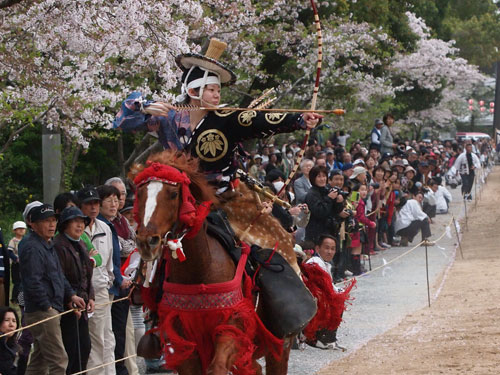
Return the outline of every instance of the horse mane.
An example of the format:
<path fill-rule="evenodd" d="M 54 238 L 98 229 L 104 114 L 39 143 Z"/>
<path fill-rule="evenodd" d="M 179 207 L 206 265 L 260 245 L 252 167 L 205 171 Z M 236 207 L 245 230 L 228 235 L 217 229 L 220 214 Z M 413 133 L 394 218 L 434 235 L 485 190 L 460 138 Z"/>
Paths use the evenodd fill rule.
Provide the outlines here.
<path fill-rule="evenodd" d="M 198 159 L 191 156 L 184 152 L 171 150 L 165 150 L 163 151 L 152 155 L 148 158 L 148 162 L 156 162 L 176 168 L 185 173 L 189 178 L 191 182 L 189 187 L 194 198 L 198 201 L 211 201 L 214 205 L 218 205 L 218 200 L 215 194 L 215 187 L 207 182 L 205 175 L 200 171 Z M 132 180 L 147 166 L 140 164 L 134 164 L 129 172 L 128 177 Z"/>

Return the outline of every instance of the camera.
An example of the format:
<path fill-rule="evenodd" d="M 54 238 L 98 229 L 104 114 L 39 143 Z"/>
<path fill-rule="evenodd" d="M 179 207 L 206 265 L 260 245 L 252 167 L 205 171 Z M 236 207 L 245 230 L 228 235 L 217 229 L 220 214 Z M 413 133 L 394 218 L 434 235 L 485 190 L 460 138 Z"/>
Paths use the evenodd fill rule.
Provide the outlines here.
<path fill-rule="evenodd" d="M 349 194 L 349 193 L 344 191 L 341 189 L 337 187 L 330 187 L 329 192 L 330 194 L 333 190 L 333 192 L 337 192 L 340 195 L 346 199 Z"/>
<path fill-rule="evenodd" d="M 372 186 L 375 190 L 380 188 L 380 184 L 376 182 L 373 182 L 369 185 Z"/>

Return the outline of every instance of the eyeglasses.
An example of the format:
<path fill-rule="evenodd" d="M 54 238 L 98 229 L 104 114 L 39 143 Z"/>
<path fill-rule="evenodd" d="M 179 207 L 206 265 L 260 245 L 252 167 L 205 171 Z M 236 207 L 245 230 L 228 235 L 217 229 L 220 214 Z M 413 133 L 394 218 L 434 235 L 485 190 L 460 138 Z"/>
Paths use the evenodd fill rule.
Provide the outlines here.
<path fill-rule="evenodd" d="M 101 201 L 104 203 L 110 204 L 110 205 L 114 204 L 118 205 L 119 204 L 119 200 L 117 199 L 108 198 Z"/>

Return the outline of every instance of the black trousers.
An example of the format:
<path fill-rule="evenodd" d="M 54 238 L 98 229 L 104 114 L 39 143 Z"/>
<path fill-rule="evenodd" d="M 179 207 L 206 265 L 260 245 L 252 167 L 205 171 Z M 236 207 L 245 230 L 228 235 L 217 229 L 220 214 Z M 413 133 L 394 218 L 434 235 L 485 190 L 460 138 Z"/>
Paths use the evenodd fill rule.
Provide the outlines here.
<path fill-rule="evenodd" d="M 129 303 L 128 299 L 123 301 L 117 302 L 112 304 L 111 312 L 112 316 L 112 328 L 115 338 L 115 361 L 124 358 L 126 336 L 126 328 L 129 309 Z M 115 366 L 117 375 L 129 375 L 127 368 L 125 366 L 125 361 L 119 361 L 121 362 L 116 362 Z M 122 298 L 115 295 L 115 299 Z"/>
<path fill-rule="evenodd" d="M 416 235 L 421 231 L 422 239 L 430 238 L 431 234 L 429 220 L 425 219 L 423 220 L 418 220 L 412 221 L 408 227 L 402 229 L 397 232 L 398 235 L 406 237 L 411 242 Z"/>
<path fill-rule="evenodd" d="M 12 262 L 11 265 L 11 278 L 13 283 L 13 287 L 12 292 L 10 299 L 15 302 L 18 303 L 18 296 L 20 291 L 21 283 L 20 272 L 20 268 L 19 263 L 16 263 Z"/>
<path fill-rule="evenodd" d="M 91 344 L 88 325 L 88 320 L 83 315 L 78 321 L 75 313 L 68 313 L 70 314 L 62 315 L 60 324 L 63 342 L 68 358 L 68 366 L 66 370 L 66 374 L 72 374 L 86 369 L 91 348 Z"/>
<path fill-rule="evenodd" d="M 475 177 L 475 173 L 474 170 L 470 170 L 468 174 L 461 174 L 462 181 L 462 185 L 461 189 L 462 195 L 467 195 L 471 192 Z"/>

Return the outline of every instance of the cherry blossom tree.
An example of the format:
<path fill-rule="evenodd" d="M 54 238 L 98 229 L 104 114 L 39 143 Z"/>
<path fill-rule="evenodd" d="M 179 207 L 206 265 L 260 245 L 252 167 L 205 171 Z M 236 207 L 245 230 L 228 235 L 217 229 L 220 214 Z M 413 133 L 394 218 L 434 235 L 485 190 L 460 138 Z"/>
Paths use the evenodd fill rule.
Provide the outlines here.
<path fill-rule="evenodd" d="M 483 84 L 487 77 L 480 73 L 477 67 L 469 64 L 466 60 L 457 56 L 459 50 L 454 47 L 455 41 L 445 41 L 431 37 L 430 32 L 423 19 L 416 17 L 412 12 L 406 12 L 409 24 L 414 33 L 420 38 L 413 53 L 399 53 L 391 66 L 396 84 L 394 88 L 397 95 L 401 98 L 406 97 L 406 103 L 411 103 L 407 108 L 407 116 L 403 121 L 412 126 L 418 135 L 422 127 L 427 125 L 437 127 L 448 126 L 459 117 L 463 116 L 464 107 L 456 104 L 464 102 L 476 85 Z"/>

